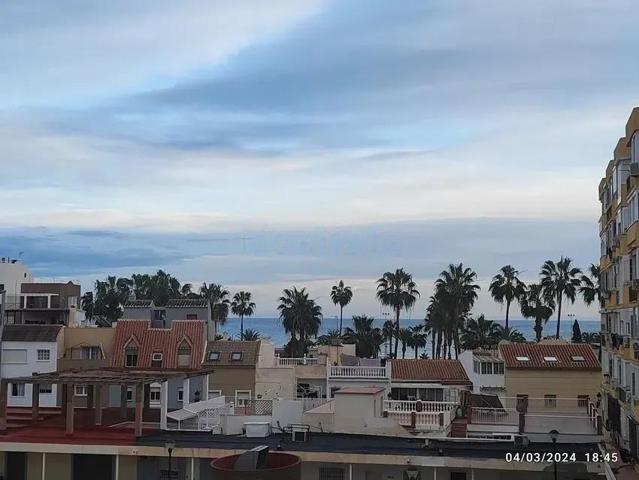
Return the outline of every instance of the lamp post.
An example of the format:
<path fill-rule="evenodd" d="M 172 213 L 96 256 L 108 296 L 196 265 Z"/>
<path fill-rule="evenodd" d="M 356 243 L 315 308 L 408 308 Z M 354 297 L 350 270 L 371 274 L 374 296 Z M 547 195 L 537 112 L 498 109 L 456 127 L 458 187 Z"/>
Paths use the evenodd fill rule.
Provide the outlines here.
<path fill-rule="evenodd" d="M 167 449 L 168 453 L 168 479 L 171 480 L 173 479 L 172 470 L 172 454 L 173 450 L 175 447 L 175 442 L 171 440 L 167 440 L 165 443 L 165 448 Z"/>
<path fill-rule="evenodd" d="M 556 455 L 557 449 L 556 445 L 559 434 L 560 433 L 556 430 L 554 429 L 549 432 L 549 434 L 553 444 L 553 462 L 554 480 L 557 480 L 557 466 Z"/>

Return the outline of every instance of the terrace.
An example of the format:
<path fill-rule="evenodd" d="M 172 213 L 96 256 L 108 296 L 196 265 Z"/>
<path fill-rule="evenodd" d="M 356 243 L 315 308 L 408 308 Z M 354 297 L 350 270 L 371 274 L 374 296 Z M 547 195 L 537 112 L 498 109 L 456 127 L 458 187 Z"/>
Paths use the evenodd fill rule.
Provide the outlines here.
<path fill-rule="evenodd" d="M 390 362 L 383 366 L 331 366 L 328 373 L 330 379 L 355 379 L 390 380 L 391 376 L 391 371 Z"/>

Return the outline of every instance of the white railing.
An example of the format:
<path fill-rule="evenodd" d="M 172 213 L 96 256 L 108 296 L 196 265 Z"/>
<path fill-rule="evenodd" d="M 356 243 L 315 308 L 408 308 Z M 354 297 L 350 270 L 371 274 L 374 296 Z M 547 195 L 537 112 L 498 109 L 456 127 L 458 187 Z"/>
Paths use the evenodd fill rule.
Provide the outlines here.
<path fill-rule="evenodd" d="M 320 365 L 320 359 L 318 358 L 305 357 L 299 358 L 285 358 L 277 357 L 277 366 L 287 366 L 310 365 Z"/>
<path fill-rule="evenodd" d="M 233 415 L 233 408 L 227 404 L 220 407 L 209 409 L 203 411 L 198 413 L 197 422 L 197 429 L 200 430 L 209 431 L 217 427 L 221 424 L 221 415 Z"/>
<path fill-rule="evenodd" d="M 508 425 L 519 425 L 519 414 L 516 409 L 508 408 L 479 408 L 473 407 L 471 410 L 471 423 L 474 424 Z"/>
<path fill-rule="evenodd" d="M 390 373 L 386 367 L 356 366 L 331 366 L 329 374 L 331 378 L 357 378 L 380 379 L 390 379 Z"/>
<path fill-rule="evenodd" d="M 415 412 L 415 428 L 419 429 L 430 428 L 434 428 L 439 429 L 445 427 L 446 420 L 450 418 L 443 412 L 438 413 L 432 412 Z M 403 426 L 412 426 L 412 412 L 401 412 L 397 411 L 395 412 L 389 412 L 388 416 L 396 421 Z"/>
<path fill-rule="evenodd" d="M 460 404 L 453 402 L 425 401 L 386 400 L 384 401 L 384 409 L 390 412 L 413 412 L 411 411 L 420 412 L 447 412 L 456 408 Z"/>

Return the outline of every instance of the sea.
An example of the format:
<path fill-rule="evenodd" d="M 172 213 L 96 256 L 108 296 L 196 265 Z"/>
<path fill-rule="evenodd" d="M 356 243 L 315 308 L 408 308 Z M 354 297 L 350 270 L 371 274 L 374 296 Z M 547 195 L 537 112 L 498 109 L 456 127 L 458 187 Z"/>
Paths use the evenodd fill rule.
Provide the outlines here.
<path fill-rule="evenodd" d="M 257 317 L 244 319 L 244 329 L 250 328 L 259 332 L 260 336 L 270 340 L 275 346 L 282 346 L 288 341 L 288 337 L 281 325 L 280 318 Z M 511 319 L 509 325 L 521 333 L 527 340 L 535 340 L 534 324 L 533 320 L 517 319 Z M 240 318 L 229 317 L 224 325 L 218 326 L 221 334 L 238 339 L 240 335 Z M 582 332 L 600 332 L 600 321 L 591 319 L 583 320 L 578 320 Z M 568 339 L 572 338 L 572 318 L 561 319 L 560 334 L 562 338 Z M 320 335 L 338 327 L 339 320 L 332 318 L 325 318 L 321 326 Z M 554 335 L 556 330 L 556 320 L 550 320 L 545 324 L 543 334 L 547 336 Z M 424 320 L 414 318 L 410 319 L 400 319 L 401 327 L 407 327 L 419 324 Z M 343 328 L 351 326 L 351 318 L 343 318 Z M 375 326 L 381 327 L 385 319 L 376 319 Z M 503 320 L 494 320 L 503 325 Z M 427 348 L 427 353 L 430 349 L 430 344 Z"/>

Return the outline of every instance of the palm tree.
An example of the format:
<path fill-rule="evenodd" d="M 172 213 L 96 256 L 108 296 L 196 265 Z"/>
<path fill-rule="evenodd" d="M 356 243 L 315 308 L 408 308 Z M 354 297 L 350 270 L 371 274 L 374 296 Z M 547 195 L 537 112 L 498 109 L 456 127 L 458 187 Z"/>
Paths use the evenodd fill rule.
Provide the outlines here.
<path fill-rule="evenodd" d="M 385 272 L 381 278 L 377 280 L 377 298 L 383 305 L 392 307 L 395 313 L 395 341 L 394 356 L 397 358 L 399 340 L 398 336 L 400 328 L 400 314 L 402 310 L 410 310 L 420 295 L 415 283 L 412 279 L 412 275 L 400 268 L 394 272 Z"/>
<path fill-rule="evenodd" d="M 411 341 L 412 336 L 412 332 L 407 328 L 401 328 L 396 334 L 396 339 L 398 339 L 401 344 L 402 350 L 402 358 L 405 358 L 406 351 Z"/>
<path fill-rule="evenodd" d="M 448 269 L 441 272 L 440 276 L 435 283 L 436 295 L 440 296 L 439 301 L 444 308 L 447 316 L 447 332 L 448 356 L 450 359 L 450 349 L 453 342 L 455 343 L 455 356 L 458 357 L 460 345 L 459 336 L 459 331 L 463 325 L 464 320 L 474 305 L 474 303 L 478 296 L 477 291 L 481 288 L 474 283 L 476 279 L 476 274 L 471 268 L 465 268 L 462 263 L 457 265 L 451 264 Z"/>
<path fill-rule="evenodd" d="M 110 276 L 104 281 L 96 280 L 95 285 L 94 308 L 93 315 L 104 318 L 108 323 L 112 323 L 118 320 L 122 316 L 123 312 L 121 306 L 125 303 L 128 298 L 128 292 L 124 287 L 126 282 L 121 282 L 116 276 Z"/>
<path fill-rule="evenodd" d="M 84 312 L 86 320 L 90 323 L 93 318 L 94 314 L 94 299 L 93 292 L 87 291 L 81 298 L 81 307 Z"/>
<path fill-rule="evenodd" d="M 524 283 L 518 279 L 519 271 L 510 265 L 505 265 L 500 270 L 498 274 L 494 276 L 489 287 L 489 291 L 496 302 L 506 304 L 505 327 L 509 328 L 509 312 L 511 303 L 515 300 L 519 300 L 524 293 L 525 287 Z"/>
<path fill-rule="evenodd" d="M 147 274 L 133 274 L 131 278 L 132 284 L 132 292 L 135 298 L 139 300 L 142 299 L 151 299 L 151 277 Z"/>
<path fill-rule="evenodd" d="M 579 289 L 585 303 L 589 306 L 596 300 L 602 305 L 602 299 L 600 287 L 600 267 L 592 263 L 588 269 L 588 274 L 581 275 L 581 285 Z"/>
<path fill-rule="evenodd" d="M 389 355 L 392 355 L 392 349 L 394 333 L 395 328 L 393 320 L 386 320 L 382 327 L 382 333 L 384 337 L 385 342 L 388 342 L 388 349 Z"/>
<path fill-rule="evenodd" d="M 180 282 L 170 274 L 165 272 L 162 270 L 158 270 L 156 274 L 150 277 L 150 285 L 151 297 L 156 307 L 157 306 L 165 306 L 169 299 L 181 297 Z"/>
<path fill-rule="evenodd" d="M 245 341 L 256 341 L 260 339 L 261 335 L 256 330 L 249 328 L 248 328 L 243 332 L 243 336 L 240 338 Z"/>
<path fill-rule="evenodd" d="M 208 299 L 210 306 L 212 320 L 214 321 L 217 329 L 217 325 L 223 325 L 228 317 L 230 302 L 228 298 L 229 292 L 220 284 L 212 283 L 208 285 L 205 282 L 200 288 L 200 295 L 204 298 Z"/>
<path fill-rule="evenodd" d="M 598 332 L 582 332 L 581 334 L 582 342 L 585 343 L 592 344 L 596 343 L 600 343 L 600 333 Z"/>
<path fill-rule="evenodd" d="M 541 277 L 541 284 L 543 289 L 543 293 L 547 301 L 553 299 L 557 305 L 557 320 L 556 337 L 558 340 L 560 333 L 560 327 L 562 304 L 564 296 L 572 303 L 575 301 L 577 290 L 580 286 L 581 282 L 578 277 L 581 273 L 580 269 L 572 266 L 572 259 L 562 256 L 557 263 L 551 260 L 547 260 L 543 265 L 540 273 Z"/>
<path fill-rule="evenodd" d="M 498 341 L 499 329 L 499 325 L 495 322 L 491 320 L 487 320 L 483 314 L 476 319 L 470 318 L 466 323 L 462 331 L 461 340 L 462 347 L 467 350 L 471 350 L 479 348 L 486 349 L 494 348 Z"/>
<path fill-rule="evenodd" d="M 305 288 L 299 290 L 295 287 L 292 289 L 284 289 L 283 294 L 279 299 L 278 311 L 280 312 L 280 319 L 286 332 L 291 335 L 290 350 L 299 356 L 303 356 L 306 353 L 310 336 L 316 336 L 319 330 L 322 319 L 321 307 L 316 304 L 315 300 L 309 298 Z"/>
<path fill-rule="evenodd" d="M 189 298 L 193 294 L 192 289 L 192 284 L 190 283 L 186 283 L 181 286 L 180 291 L 180 295 L 185 298 Z"/>
<path fill-rule="evenodd" d="M 426 347 L 427 341 L 427 333 L 424 332 L 425 326 L 423 325 L 416 325 L 408 328 L 411 333 L 411 336 L 407 345 L 414 350 L 414 358 L 417 359 L 418 357 L 418 349 Z"/>
<path fill-rule="evenodd" d="M 543 327 L 548 320 L 552 316 L 554 309 L 554 302 L 551 298 L 549 302 L 543 295 L 543 287 L 539 284 L 531 284 L 526 289 L 525 294 L 521 297 L 520 304 L 522 316 L 526 318 L 533 318 L 535 322 L 534 330 L 536 334 L 536 339 L 538 343 L 542 338 Z"/>
<path fill-rule="evenodd" d="M 427 308 L 425 322 L 431 330 L 431 338 L 432 358 L 441 358 L 441 352 L 446 330 L 447 316 L 444 305 L 443 292 L 440 291 L 431 296 L 428 307 Z"/>
<path fill-rule="evenodd" d="M 241 324 L 240 338 L 243 339 L 244 335 L 243 320 L 245 316 L 249 317 L 253 315 L 256 305 L 251 300 L 251 292 L 241 291 L 235 294 L 231 303 L 231 310 L 233 314 L 240 316 Z"/>
<path fill-rule="evenodd" d="M 341 344 L 342 338 L 338 329 L 330 329 L 327 333 L 322 335 L 318 337 L 316 344 L 319 345 L 337 345 Z"/>
<path fill-rule="evenodd" d="M 374 318 L 363 315 L 364 316 L 353 316 L 353 328 L 347 327 L 344 332 L 344 342 L 355 344 L 357 356 L 364 358 L 377 358 L 380 349 L 384 341 L 384 336 L 381 329 L 373 327 Z"/>
<path fill-rule="evenodd" d="M 350 286 L 345 286 L 343 281 L 341 279 L 338 284 L 332 287 L 330 297 L 334 304 L 340 306 L 340 316 L 339 331 L 341 336 L 342 326 L 343 308 L 349 304 L 352 298 L 353 293 Z"/>
<path fill-rule="evenodd" d="M 525 343 L 526 341 L 525 337 L 516 329 L 502 327 L 501 325 L 497 324 L 497 332 L 496 334 L 498 341 L 506 341 L 520 343 Z"/>

